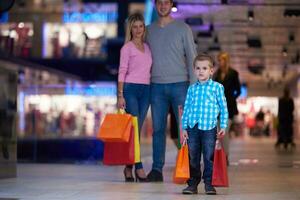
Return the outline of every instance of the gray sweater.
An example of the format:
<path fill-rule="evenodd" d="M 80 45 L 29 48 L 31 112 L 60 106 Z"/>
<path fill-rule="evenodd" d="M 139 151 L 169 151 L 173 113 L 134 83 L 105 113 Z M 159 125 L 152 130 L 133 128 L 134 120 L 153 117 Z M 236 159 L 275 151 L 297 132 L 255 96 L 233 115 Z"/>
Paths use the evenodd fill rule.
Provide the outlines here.
<path fill-rule="evenodd" d="M 147 35 L 146 40 L 151 50 L 152 54 L 153 61 L 151 75 L 151 83 L 173 83 L 187 81 L 194 82 L 195 78 L 193 72 L 193 60 L 196 55 L 196 50 L 193 35 L 191 30 L 189 26 L 183 22 L 174 20 L 163 28 L 159 26 L 157 22 L 153 23 L 147 27 Z"/>

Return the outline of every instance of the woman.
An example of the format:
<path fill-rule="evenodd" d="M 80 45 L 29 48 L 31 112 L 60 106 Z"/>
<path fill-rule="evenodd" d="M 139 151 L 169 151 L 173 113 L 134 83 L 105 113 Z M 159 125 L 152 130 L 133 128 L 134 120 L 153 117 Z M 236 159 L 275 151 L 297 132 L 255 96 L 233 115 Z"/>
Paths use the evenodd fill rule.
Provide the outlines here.
<path fill-rule="evenodd" d="M 229 164 L 229 139 L 230 127 L 232 123 L 234 116 L 238 114 L 237 104 L 236 100 L 238 96 L 239 96 L 241 92 L 240 88 L 240 84 L 238 72 L 234 69 L 230 67 L 230 57 L 228 53 L 226 52 L 221 52 L 218 56 L 219 69 L 217 71 L 215 77 L 215 81 L 221 83 L 224 87 L 227 104 L 229 118 L 228 125 L 228 130 L 223 140 L 224 149 L 227 156 L 227 164 Z"/>
<path fill-rule="evenodd" d="M 126 26 L 126 40 L 121 50 L 118 80 L 118 98 L 117 103 L 119 109 L 125 109 L 127 113 L 131 114 L 138 117 L 139 133 L 148 110 L 150 97 L 150 71 L 152 63 L 152 59 L 150 50 L 148 46 L 144 41 L 145 33 L 145 27 L 143 15 L 137 13 L 129 16 Z M 141 162 L 135 164 L 135 175 L 136 181 L 143 182 L 148 182 Z M 134 180 L 132 173 L 132 165 L 127 165 L 124 170 L 125 182 L 133 182 Z"/>

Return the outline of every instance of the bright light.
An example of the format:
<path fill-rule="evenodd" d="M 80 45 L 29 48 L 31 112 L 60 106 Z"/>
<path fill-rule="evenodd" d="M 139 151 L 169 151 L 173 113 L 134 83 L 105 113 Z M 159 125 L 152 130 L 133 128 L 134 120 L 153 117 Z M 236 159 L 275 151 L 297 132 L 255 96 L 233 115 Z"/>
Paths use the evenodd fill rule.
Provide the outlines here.
<path fill-rule="evenodd" d="M 172 7 L 171 11 L 173 12 L 177 12 L 178 11 L 177 7 Z"/>
<path fill-rule="evenodd" d="M 25 24 L 22 22 L 21 22 L 18 24 L 18 28 L 24 28 Z"/>

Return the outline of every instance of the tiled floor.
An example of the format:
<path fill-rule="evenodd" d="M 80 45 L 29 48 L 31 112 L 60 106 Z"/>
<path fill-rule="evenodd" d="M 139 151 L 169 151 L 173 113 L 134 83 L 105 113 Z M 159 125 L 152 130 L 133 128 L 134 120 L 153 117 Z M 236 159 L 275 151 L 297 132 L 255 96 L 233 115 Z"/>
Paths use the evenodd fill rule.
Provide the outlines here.
<path fill-rule="evenodd" d="M 214 200 L 281 200 L 300 200 L 300 143 L 295 151 L 275 151 L 273 145 L 275 140 L 263 138 L 248 138 L 246 139 L 236 139 L 231 142 L 231 154 L 230 158 L 231 164 L 229 168 L 230 186 L 228 189 L 219 187 L 217 196 L 206 196 L 203 192 L 203 184 L 199 184 L 199 195 L 185 196 L 181 194 L 181 190 L 185 187 L 182 185 L 176 185 L 171 182 L 172 170 L 175 162 L 176 150 L 173 144 L 169 142 L 167 150 L 167 159 L 164 171 L 165 183 L 124 183 L 122 173 L 123 167 L 111 167 L 100 165 L 77 164 L 71 165 L 43 164 L 18 164 L 18 178 L 10 179 L 0 180 L 0 200 L 7 199 L 21 199 L 32 200 L 36 199 L 55 200 L 97 200 L 101 199 L 114 200 L 124 199 L 163 200 L 191 199 Z M 151 147 L 148 143 L 143 145 L 144 164 L 146 171 L 149 171 L 151 166 Z"/>

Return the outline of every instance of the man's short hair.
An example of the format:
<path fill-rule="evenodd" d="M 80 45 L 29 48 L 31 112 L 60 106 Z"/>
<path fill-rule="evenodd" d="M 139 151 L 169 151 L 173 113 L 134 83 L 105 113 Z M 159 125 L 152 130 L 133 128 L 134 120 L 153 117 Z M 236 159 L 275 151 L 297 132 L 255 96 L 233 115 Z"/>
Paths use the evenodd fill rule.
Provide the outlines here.
<path fill-rule="evenodd" d="M 173 3 L 173 0 L 168 0 L 172 3 Z M 155 2 L 156 4 L 158 0 L 155 0 Z"/>

